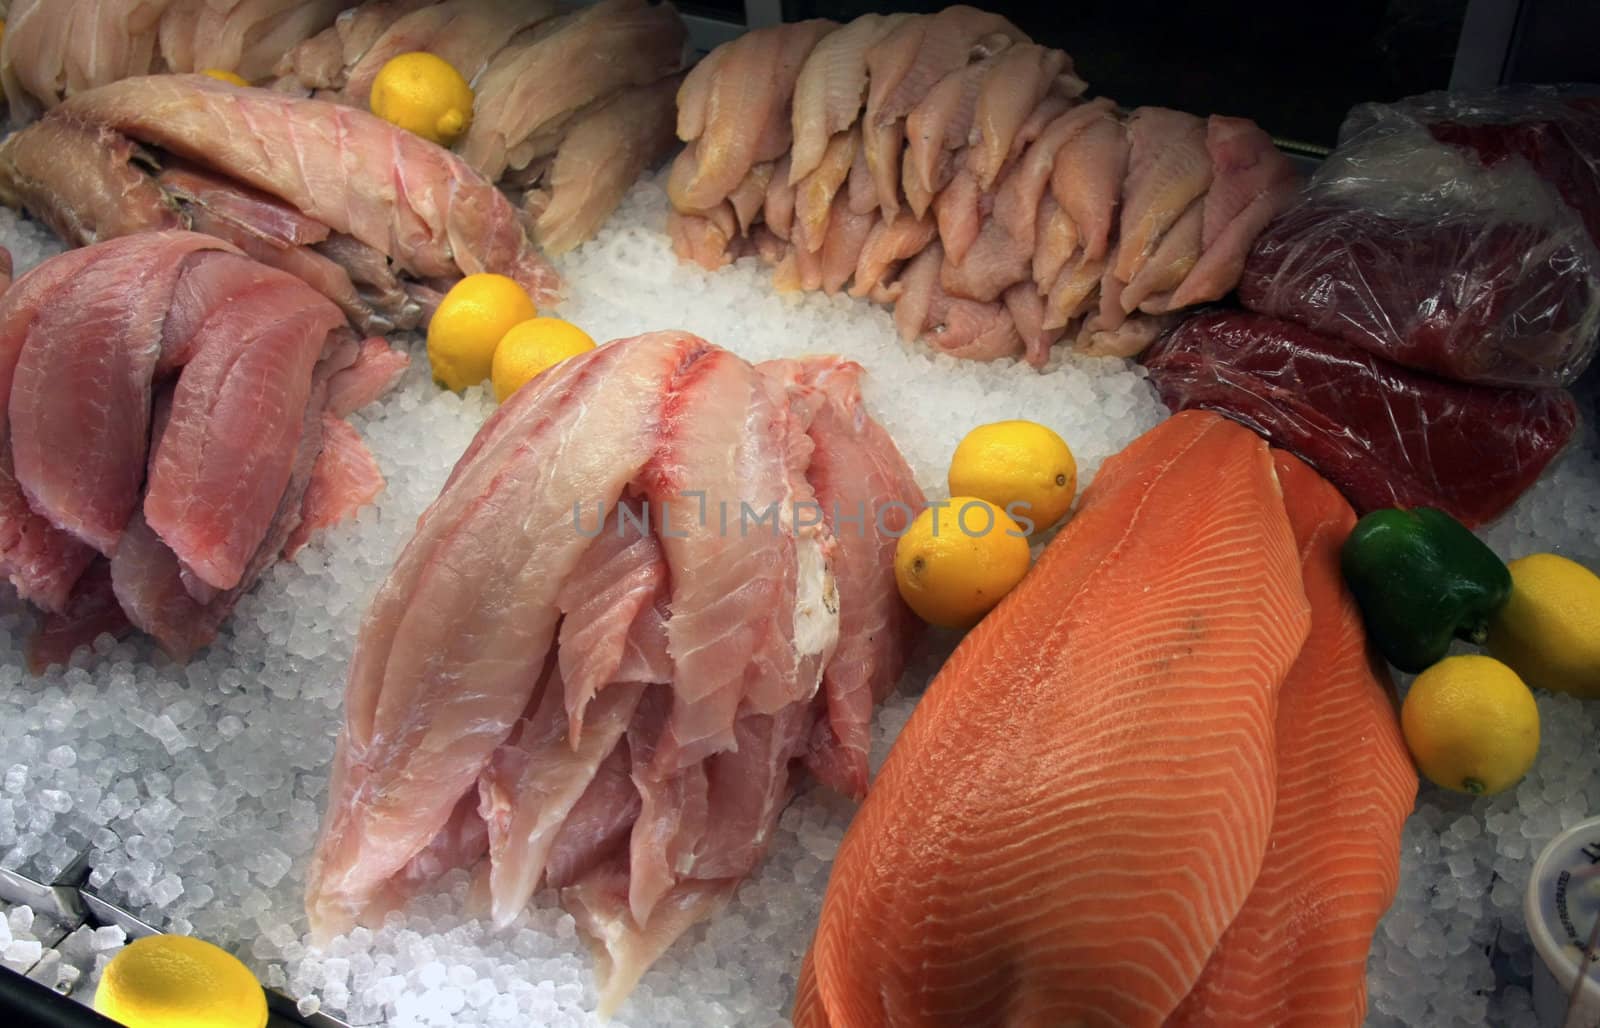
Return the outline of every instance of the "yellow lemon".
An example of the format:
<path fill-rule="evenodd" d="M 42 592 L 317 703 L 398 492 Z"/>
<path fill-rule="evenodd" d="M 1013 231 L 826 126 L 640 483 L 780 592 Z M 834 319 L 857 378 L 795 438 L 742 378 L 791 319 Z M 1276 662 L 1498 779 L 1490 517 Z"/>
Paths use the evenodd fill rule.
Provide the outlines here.
<path fill-rule="evenodd" d="M 1075 459 L 1066 442 L 1050 428 L 1030 421 L 1014 420 L 980 426 L 969 432 L 956 448 L 947 478 L 951 494 L 974 496 L 989 501 L 1016 518 L 1032 521 L 1032 532 L 1050 527 L 1068 513 L 1076 492 L 1077 470 Z"/>
<path fill-rule="evenodd" d="M 209 943 L 188 936 L 163 934 L 137 939 L 118 952 L 106 965 L 94 998 L 94 1010 L 130 1028 L 264 1028 L 269 1012 L 263 990 L 249 970 L 236 957 Z"/>
<path fill-rule="evenodd" d="M 469 84 L 451 64 L 434 54 L 419 51 L 400 54 L 385 63 L 374 80 L 369 97 L 371 113 L 398 126 L 441 145 L 450 146 L 466 132 L 472 121 L 474 94 Z"/>
<path fill-rule="evenodd" d="M 1031 557 L 1027 536 L 1013 519 L 989 501 L 971 496 L 956 496 L 944 504 L 930 506 L 919 515 L 896 544 L 895 571 L 900 594 L 913 611 L 929 623 L 949 628 L 966 629 L 978 623 L 1028 572 Z"/>
<path fill-rule="evenodd" d="M 1492 620 L 1487 644 L 1490 654 L 1512 667 L 1529 685 L 1586 698 L 1600 698 L 1600 577 L 1580 564 L 1554 554 L 1543 553 L 1525 557 L 1509 564 L 1513 585 L 1509 599 Z"/>
<path fill-rule="evenodd" d="M 1401 720 L 1405 740 L 1421 772 L 1436 784 L 1452 790 L 1474 794 L 1495 794 L 1514 786 L 1534 764 L 1540 737 L 1539 715 L 1533 695 L 1513 670 L 1491 656 L 1465 655 L 1444 658 L 1417 677 L 1404 701 Z"/>
<path fill-rule="evenodd" d="M 250 82 L 234 72 L 214 68 L 204 70 L 200 73 L 223 82 L 243 87 L 250 87 Z"/>
<path fill-rule="evenodd" d="M 496 346 L 512 327 L 536 317 L 538 312 L 526 290 L 514 280 L 502 275 L 482 273 L 464 277 L 443 298 L 428 327 L 427 350 L 434 378 L 448 388 L 460 391 L 490 378 Z"/>
<path fill-rule="evenodd" d="M 591 337 L 571 323 L 553 317 L 539 317 L 520 323 L 509 330 L 496 346 L 493 357 L 491 379 L 497 400 L 503 402 L 530 380 L 565 359 L 593 349 L 595 344 Z"/>

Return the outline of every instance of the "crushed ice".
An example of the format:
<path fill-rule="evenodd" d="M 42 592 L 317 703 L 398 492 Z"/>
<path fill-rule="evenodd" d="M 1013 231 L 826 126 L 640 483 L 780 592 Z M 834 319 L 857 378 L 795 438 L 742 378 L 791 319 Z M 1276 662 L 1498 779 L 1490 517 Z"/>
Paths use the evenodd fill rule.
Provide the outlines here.
<path fill-rule="evenodd" d="M 211 648 L 180 668 L 142 641 L 99 640 L 95 663 L 24 680 L 20 653 L 33 617 L 13 599 L 0 600 L 0 864 L 48 879 L 88 850 L 94 888 L 168 930 L 196 934 L 232 949 L 270 986 L 362 1025 L 594 1025 L 591 965 L 571 919 L 544 896 L 503 932 L 461 916 L 467 878 L 456 872 L 405 912 L 340 938 L 320 954 L 307 949 L 301 892 L 326 786 L 347 661 L 366 601 L 492 405 L 480 388 L 458 398 L 431 385 L 419 341 L 410 341 L 416 361 L 401 389 L 352 421 L 367 439 L 389 483 L 376 505 L 264 575 Z M 1053 426 L 1075 448 L 1086 482 L 1100 462 L 1158 420 L 1162 412 L 1137 367 L 1058 355 L 1045 375 L 1014 364 L 972 365 L 899 341 L 887 312 L 846 298 L 777 296 L 753 261 L 711 275 L 676 264 L 662 233 L 666 200 L 657 182 L 639 185 L 601 236 L 560 261 L 574 295 L 558 311 L 601 340 L 658 328 L 687 328 L 754 360 L 816 351 L 844 353 L 868 368 L 867 403 L 894 435 L 930 496 L 945 496 L 944 465 L 963 431 L 985 421 L 1025 416 Z M 1545 740 L 1536 770 L 1515 793 L 1477 804 L 1427 788 L 1405 832 L 1400 899 L 1376 937 L 1370 972 L 1373 1024 L 1527 1024 L 1530 959 L 1519 903 L 1533 854 L 1561 828 L 1600 809 L 1595 718 L 1574 699 L 1543 696 Z M 829 868 L 852 807 L 821 791 L 810 791 L 785 812 L 769 858 L 720 918 L 693 931 L 652 968 L 614 1025 L 781 1025 Z M 1600 567 L 1600 455 L 1590 403 L 1588 439 L 1489 536 L 1505 556 L 1549 548 Z M 876 765 L 951 642 L 936 632 L 875 724 Z M 61 942 L 60 975 L 91 977 L 121 942 L 119 929 L 81 929 Z M 0 241 L 13 250 L 19 272 L 60 249 L 40 228 L 0 209 Z M 9 966 L 40 961 L 30 911 L 0 919 L 0 956 Z"/>

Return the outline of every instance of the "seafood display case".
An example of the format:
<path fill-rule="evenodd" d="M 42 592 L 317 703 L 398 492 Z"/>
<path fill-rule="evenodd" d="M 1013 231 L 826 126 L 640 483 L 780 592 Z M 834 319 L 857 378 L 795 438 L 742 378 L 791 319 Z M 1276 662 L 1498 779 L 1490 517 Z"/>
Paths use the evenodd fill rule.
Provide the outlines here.
<path fill-rule="evenodd" d="M 1595 856 L 1600 716 L 1600 117 L 1599 10 L 1536 0 L 1390 0 L 1330 5 L 997 2 L 973 7 L 908 0 L 175 0 L 154 5 L 12 0 L 0 26 L 0 577 L 0 869 L 0 1022 L 47 1026 L 192 1023 L 317 1028 L 455 1025 L 915 1025 L 1007 1016 L 1183 1026 L 1288 1023 L 1566 1028 L 1600 1012 L 1599 914 L 1566 892 Z M 209 999 L 159 979 L 163 938 L 213 942 L 186 973 L 216 981 Z"/>

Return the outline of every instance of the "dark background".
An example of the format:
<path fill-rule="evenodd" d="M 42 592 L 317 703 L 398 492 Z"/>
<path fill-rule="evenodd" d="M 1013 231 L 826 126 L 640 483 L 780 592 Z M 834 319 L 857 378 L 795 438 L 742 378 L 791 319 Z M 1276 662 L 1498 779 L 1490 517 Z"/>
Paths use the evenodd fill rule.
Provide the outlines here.
<path fill-rule="evenodd" d="M 1093 95 L 1110 96 L 1126 108 L 1153 103 L 1202 114 L 1221 113 L 1251 117 L 1277 137 L 1331 147 L 1347 109 L 1360 101 L 1392 99 L 1449 86 L 1469 0 L 1220 0 L 1178 4 L 1151 0 L 1071 0 L 1050 4 L 1013 0 L 969 0 L 975 5 L 1004 14 L 1039 42 L 1068 51 Z M 1589 0 L 1487 0 L 1505 12 L 1519 10 L 1513 54 L 1503 62 L 1491 61 L 1506 82 L 1600 81 L 1600 2 Z M 844 22 L 866 12 L 935 11 L 949 4 L 943 0 L 783 0 L 785 21 L 821 16 Z M 682 0 L 683 10 L 742 21 L 743 0 Z"/>

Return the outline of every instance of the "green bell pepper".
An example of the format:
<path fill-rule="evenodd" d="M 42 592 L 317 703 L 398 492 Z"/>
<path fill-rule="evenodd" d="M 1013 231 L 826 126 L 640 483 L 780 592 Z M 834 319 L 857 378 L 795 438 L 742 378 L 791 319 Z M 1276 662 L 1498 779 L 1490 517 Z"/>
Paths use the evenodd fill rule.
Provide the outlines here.
<path fill-rule="evenodd" d="M 1361 610 L 1370 637 L 1390 663 L 1407 672 L 1420 672 L 1444 657 L 1454 637 L 1482 645 L 1491 616 L 1505 603 L 1513 586 L 1509 570 L 1496 554 L 1460 522 L 1438 509 L 1379 509 L 1360 518 L 1340 551 L 1343 575 Z"/>

